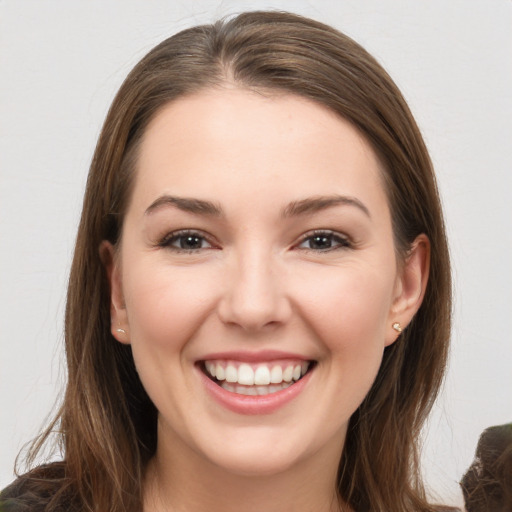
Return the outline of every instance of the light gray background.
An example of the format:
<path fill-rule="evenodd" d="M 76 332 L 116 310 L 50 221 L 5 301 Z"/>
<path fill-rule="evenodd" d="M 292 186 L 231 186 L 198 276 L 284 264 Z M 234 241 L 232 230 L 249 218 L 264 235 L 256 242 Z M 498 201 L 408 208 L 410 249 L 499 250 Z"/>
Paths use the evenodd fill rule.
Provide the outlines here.
<path fill-rule="evenodd" d="M 417 0 L 215 1 L 130 0 L 118 1 L 0 0 L 0 488 L 10 482 L 16 452 L 36 433 L 63 386 L 62 325 L 66 283 L 88 165 L 99 130 L 114 93 L 131 67 L 155 44 L 180 29 L 243 10 L 269 8 L 292 10 L 332 24 L 360 42 L 382 62 L 404 92 L 423 132 L 437 171 L 450 235 L 455 283 L 453 348 L 446 385 L 425 434 L 424 469 L 430 490 L 449 503 L 461 503 L 457 482 L 471 461 L 479 434 L 487 426 L 512 421 L 512 285 L 511 259 L 512 251 L 512 0 Z"/>

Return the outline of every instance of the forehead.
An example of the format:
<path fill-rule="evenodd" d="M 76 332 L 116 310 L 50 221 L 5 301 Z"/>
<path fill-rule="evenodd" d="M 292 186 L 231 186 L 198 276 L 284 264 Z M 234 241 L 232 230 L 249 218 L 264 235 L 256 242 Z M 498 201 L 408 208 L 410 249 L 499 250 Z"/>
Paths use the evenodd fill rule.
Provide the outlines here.
<path fill-rule="evenodd" d="M 204 91 L 178 99 L 164 106 L 150 122 L 143 136 L 139 150 L 134 200 L 144 197 L 147 203 L 151 197 L 163 192 L 208 197 L 215 195 L 221 200 L 224 192 L 241 196 L 245 193 L 253 196 L 259 193 L 269 196 L 285 193 L 297 196 L 332 193 L 357 194 L 369 199 L 385 198 L 381 167 L 375 153 L 360 133 L 349 123 L 327 108 L 310 100 L 291 94 L 268 94 L 240 89 L 218 89 Z"/>

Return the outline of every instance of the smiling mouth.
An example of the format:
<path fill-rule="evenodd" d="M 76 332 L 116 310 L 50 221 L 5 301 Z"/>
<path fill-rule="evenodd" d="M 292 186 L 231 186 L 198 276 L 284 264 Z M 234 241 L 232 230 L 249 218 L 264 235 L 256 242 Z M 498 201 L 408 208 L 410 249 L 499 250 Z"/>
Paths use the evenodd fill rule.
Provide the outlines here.
<path fill-rule="evenodd" d="M 315 367 L 315 361 L 276 361 L 254 364 L 237 361 L 217 360 L 207 360 L 200 363 L 200 368 L 207 377 L 228 392 L 251 396 L 260 396 L 272 394 L 290 387 L 301 379 Z"/>

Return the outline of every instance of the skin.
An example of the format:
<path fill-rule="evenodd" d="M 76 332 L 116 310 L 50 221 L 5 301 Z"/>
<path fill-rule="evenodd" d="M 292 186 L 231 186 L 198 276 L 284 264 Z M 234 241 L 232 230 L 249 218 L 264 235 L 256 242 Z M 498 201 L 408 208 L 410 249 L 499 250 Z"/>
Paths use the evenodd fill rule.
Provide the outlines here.
<path fill-rule="evenodd" d="M 373 150 L 352 126 L 322 106 L 294 95 L 264 94 L 228 86 L 179 99 L 161 109 L 149 125 L 141 144 L 134 189 L 124 221 L 121 242 L 116 249 L 105 241 L 100 249 L 112 287 L 112 334 L 122 343 L 130 343 L 140 378 L 159 412 L 157 454 L 148 466 L 144 510 L 238 511 L 242 502 L 246 511 L 300 511 L 339 510 L 334 482 L 349 419 L 371 387 L 381 363 L 384 348 L 399 337 L 392 324 L 399 321 L 404 328 L 420 306 L 428 275 L 428 240 L 422 235 L 414 243 L 407 261 L 399 263 L 396 258 L 389 207 L 382 182 L 382 168 Z M 217 404 L 205 390 L 196 362 L 215 351 L 242 351 L 254 353 L 266 349 L 283 350 L 317 362 L 305 387 L 297 397 L 270 414 L 241 415 Z M 164 195 L 207 200 L 222 208 L 222 215 L 193 214 L 168 203 L 151 206 Z M 350 201 L 285 217 L 281 214 L 291 202 L 336 195 Z M 169 235 L 183 229 L 198 232 L 194 251 L 177 251 L 183 239 Z M 311 239 L 313 230 L 331 231 L 324 246 Z"/>

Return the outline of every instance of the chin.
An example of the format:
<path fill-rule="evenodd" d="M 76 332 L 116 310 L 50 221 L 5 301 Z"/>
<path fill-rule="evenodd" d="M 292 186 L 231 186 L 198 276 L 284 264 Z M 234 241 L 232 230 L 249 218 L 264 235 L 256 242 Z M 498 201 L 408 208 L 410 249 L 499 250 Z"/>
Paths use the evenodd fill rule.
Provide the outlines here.
<path fill-rule="evenodd" d="M 228 473 L 238 476 L 255 478 L 275 476 L 287 472 L 297 464 L 297 458 L 289 454 L 281 453 L 277 454 L 268 449 L 266 452 L 259 450 L 247 450 L 243 453 L 224 454 L 212 458 L 212 462 L 218 467 Z"/>
<path fill-rule="evenodd" d="M 295 430 L 294 435 L 290 435 L 289 426 L 285 429 L 261 425 L 257 427 L 228 429 L 216 438 L 212 436 L 207 441 L 208 445 L 202 447 L 202 454 L 213 464 L 231 474 L 250 477 L 265 477 L 288 472 L 301 465 L 301 461 L 309 460 L 321 448 L 316 446 L 317 439 L 310 439 L 309 444 L 307 440 L 308 436 L 306 432 Z"/>

